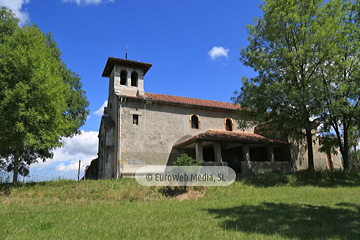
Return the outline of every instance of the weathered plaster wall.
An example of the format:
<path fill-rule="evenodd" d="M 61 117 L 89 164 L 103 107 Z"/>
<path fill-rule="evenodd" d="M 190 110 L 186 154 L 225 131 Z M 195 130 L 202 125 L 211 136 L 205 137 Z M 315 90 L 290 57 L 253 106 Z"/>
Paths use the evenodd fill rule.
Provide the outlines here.
<path fill-rule="evenodd" d="M 305 138 L 294 138 L 294 137 L 289 140 L 292 143 L 290 148 L 293 161 L 293 165 L 295 170 L 300 170 L 308 168 L 308 159 L 307 155 L 308 153 Z M 319 151 L 320 146 L 318 139 L 314 136 L 313 148 L 313 152 L 314 164 L 315 169 L 329 169 L 328 162 L 326 156 L 326 154 Z M 339 151 L 337 155 L 331 154 L 331 159 L 333 163 L 333 167 L 336 169 L 342 168 L 341 158 Z"/>
<path fill-rule="evenodd" d="M 110 89 L 112 88 L 117 95 L 124 95 L 135 96 L 138 94 L 141 96 L 145 95 L 144 94 L 144 78 L 143 71 L 139 69 L 135 68 L 118 66 L 115 66 L 111 74 L 110 79 Z M 120 74 L 122 70 L 128 71 L 127 72 L 127 80 L 126 85 L 120 85 Z M 138 75 L 138 83 L 137 87 L 131 86 L 131 73 L 135 71 Z M 112 90 L 109 90 L 109 94 L 110 92 Z"/>
<path fill-rule="evenodd" d="M 101 123 L 99 131 L 99 135 L 98 156 L 99 160 L 98 164 L 99 168 L 98 177 L 101 179 L 105 179 L 109 178 L 116 177 L 116 170 L 117 140 L 117 128 L 116 124 L 117 112 L 117 97 L 114 91 L 110 91 L 110 95 L 109 96 L 105 115 L 111 117 L 113 122 L 114 120 L 115 126 L 111 127 L 107 126 L 103 123 Z M 101 140 L 105 141 L 104 142 L 104 146 L 101 146 Z"/>
<path fill-rule="evenodd" d="M 173 145 L 197 134 L 210 129 L 221 130 L 225 130 L 224 118 L 230 118 L 235 119 L 237 116 L 234 111 L 229 111 L 199 108 L 175 105 L 159 104 L 152 102 L 152 104 L 147 104 L 142 100 L 137 100 L 127 99 L 122 108 L 121 139 L 121 158 L 122 172 L 124 173 L 133 171 L 142 165 L 151 164 L 156 164 L 160 165 L 175 161 L 178 156 L 177 150 L 173 149 Z M 200 117 L 200 129 L 192 129 L 190 118 L 193 113 Z M 133 124 L 133 114 L 139 114 L 139 125 Z M 234 131 L 240 131 L 235 124 L 234 125 Z M 248 132 L 253 132 L 253 128 L 245 130 Z"/>

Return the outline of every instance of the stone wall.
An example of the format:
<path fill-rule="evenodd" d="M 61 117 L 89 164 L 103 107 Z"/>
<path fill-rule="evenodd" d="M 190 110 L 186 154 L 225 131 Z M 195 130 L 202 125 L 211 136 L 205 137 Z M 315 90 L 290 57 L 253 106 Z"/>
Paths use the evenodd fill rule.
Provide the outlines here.
<path fill-rule="evenodd" d="M 173 149 L 173 145 L 186 139 L 209 129 L 220 130 L 225 130 L 224 118 L 230 118 L 235 119 L 237 116 L 235 111 L 208 109 L 178 105 L 158 104 L 154 102 L 147 104 L 142 100 L 135 100 L 128 98 L 123 105 L 121 129 L 121 158 L 122 172 L 134 171 L 138 167 L 149 164 L 154 165 L 160 165 L 167 164 L 176 160 L 179 155 L 176 149 Z M 200 125 L 199 129 L 192 129 L 190 119 L 192 114 L 197 114 L 200 118 Z M 139 120 L 138 125 L 133 124 L 133 114 L 139 115 Z M 240 131 L 235 124 L 234 125 L 234 131 Z M 254 132 L 252 128 L 246 132 Z"/>
<path fill-rule="evenodd" d="M 289 139 L 291 144 L 290 147 L 293 163 L 294 170 L 302 170 L 308 168 L 308 159 L 307 155 L 308 153 L 307 148 L 307 144 L 304 137 L 293 137 Z M 327 157 L 326 153 L 320 152 L 319 149 L 320 148 L 319 141 L 316 137 L 316 134 L 314 134 L 313 149 L 314 167 L 319 170 L 322 169 L 329 169 Z M 341 154 L 340 154 L 339 150 L 337 155 L 331 154 L 331 158 L 333 165 L 334 169 L 338 169 L 342 168 Z"/>

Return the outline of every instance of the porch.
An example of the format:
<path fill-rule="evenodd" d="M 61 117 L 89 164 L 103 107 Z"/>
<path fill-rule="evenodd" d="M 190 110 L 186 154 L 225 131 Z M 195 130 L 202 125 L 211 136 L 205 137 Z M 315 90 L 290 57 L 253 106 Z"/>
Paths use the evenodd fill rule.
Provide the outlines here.
<path fill-rule="evenodd" d="M 292 167 L 289 147 L 287 142 L 273 139 L 268 139 L 258 134 L 226 131 L 208 130 L 185 140 L 175 145 L 174 148 L 178 149 L 180 152 L 185 153 L 194 158 L 198 162 L 203 162 L 203 165 L 208 166 L 229 166 L 237 173 L 246 174 L 272 172 L 270 171 L 290 172 Z"/>

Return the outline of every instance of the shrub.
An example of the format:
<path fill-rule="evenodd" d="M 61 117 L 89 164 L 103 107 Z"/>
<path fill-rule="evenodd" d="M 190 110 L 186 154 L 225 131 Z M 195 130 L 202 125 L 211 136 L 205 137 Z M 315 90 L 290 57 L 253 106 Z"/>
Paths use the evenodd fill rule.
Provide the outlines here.
<path fill-rule="evenodd" d="M 191 157 L 190 157 L 186 154 L 181 154 L 180 157 L 177 158 L 177 161 L 173 162 L 174 166 L 190 166 L 197 161 Z"/>

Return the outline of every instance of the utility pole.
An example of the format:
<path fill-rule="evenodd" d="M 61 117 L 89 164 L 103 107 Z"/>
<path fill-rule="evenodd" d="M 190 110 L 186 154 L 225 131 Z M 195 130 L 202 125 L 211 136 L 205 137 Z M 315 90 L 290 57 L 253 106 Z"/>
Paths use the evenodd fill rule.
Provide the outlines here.
<path fill-rule="evenodd" d="M 78 174 L 78 182 L 80 179 L 80 172 L 81 160 L 79 160 Z"/>

